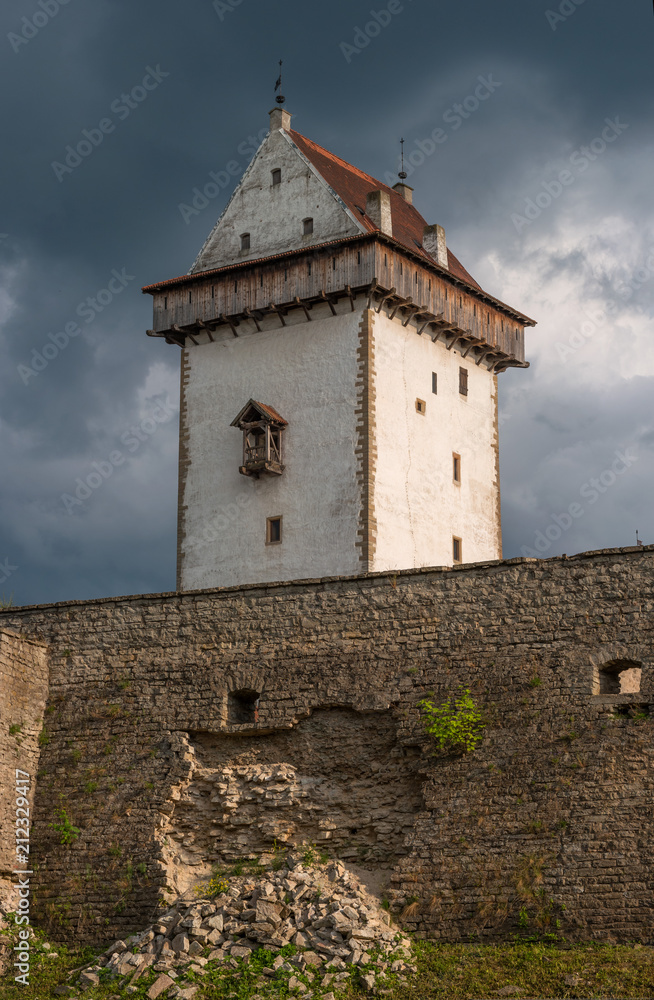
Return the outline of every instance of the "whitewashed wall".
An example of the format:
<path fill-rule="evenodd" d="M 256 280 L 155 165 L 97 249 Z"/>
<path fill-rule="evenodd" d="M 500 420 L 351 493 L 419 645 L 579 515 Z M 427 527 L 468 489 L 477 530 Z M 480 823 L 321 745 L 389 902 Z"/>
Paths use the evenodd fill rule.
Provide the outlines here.
<path fill-rule="evenodd" d="M 335 195 L 311 168 L 287 135 L 282 130 L 274 130 L 264 141 L 194 264 L 192 270 L 201 271 L 242 260 L 246 261 L 357 234 L 363 231 L 351 218 Z M 314 233 L 303 237 L 303 222 L 305 218 L 314 218 Z M 250 250 L 241 252 L 240 236 L 246 232 L 250 233 Z M 273 187 L 271 171 L 280 167 L 282 174 L 282 183 Z"/>
<path fill-rule="evenodd" d="M 419 337 L 411 326 L 405 329 L 397 318 L 392 322 L 383 312 L 375 317 L 374 333 L 377 376 L 377 467 L 375 481 L 375 509 L 378 531 L 374 571 L 452 564 L 452 536 L 462 537 L 464 563 L 501 558 L 497 512 L 496 456 L 493 446 L 495 434 L 495 379 L 489 372 L 441 344 L 434 344 L 428 336 Z M 453 484 L 452 452 L 460 453 L 462 461 L 462 486 Z M 459 395 L 459 366 L 467 368 L 469 375 L 469 396 Z M 426 401 L 426 415 L 416 413 L 416 397 Z M 438 374 L 438 394 L 432 394 L 432 371 Z"/>
<path fill-rule="evenodd" d="M 308 323 L 299 309 L 289 315 L 287 329 L 278 328 L 272 318 L 261 333 L 246 334 L 246 324 L 242 325 L 243 336 L 189 348 L 190 375 L 187 393 L 190 464 L 182 501 L 187 507 L 182 557 L 182 588 L 187 590 L 360 572 L 359 551 L 355 547 L 359 508 L 355 455 L 356 431 L 356 390 L 358 334 L 361 312 L 351 313 L 347 302 L 342 315 L 332 318 L 327 306 L 314 308 L 315 319 Z M 285 471 L 282 477 L 265 475 L 256 480 L 241 476 L 242 433 L 229 425 L 250 397 L 271 405 L 290 423 L 285 436 Z M 283 515 L 283 544 L 266 547 L 266 517 Z"/>

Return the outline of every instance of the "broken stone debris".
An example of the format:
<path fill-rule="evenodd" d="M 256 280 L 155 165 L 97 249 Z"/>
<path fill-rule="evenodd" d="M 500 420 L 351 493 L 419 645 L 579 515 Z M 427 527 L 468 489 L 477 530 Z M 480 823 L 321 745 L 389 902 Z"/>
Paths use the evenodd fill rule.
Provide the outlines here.
<path fill-rule="evenodd" d="M 269 870 L 258 876 L 244 874 L 230 878 L 227 891 L 214 898 L 180 899 L 143 933 L 113 944 L 101 958 L 79 976 L 79 987 L 84 990 L 97 983 L 101 969 L 107 969 L 113 979 L 124 978 L 131 986 L 151 968 L 160 974 L 147 993 L 151 1000 L 161 997 L 191 1000 L 197 987 L 179 977 L 190 970 L 202 976 L 207 963 L 217 961 L 237 969 L 236 958 L 247 962 L 253 951 L 262 948 L 272 952 L 269 964 L 262 971 L 262 984 L 268 979 L 286 978 L 290 987 L 308 1000 L 312 993 L 297 975 L 303 975 L 322 989 L 336 991 L 355 970 L 360 970 L 359 983 L 372 993 L 382 986 L 389 972 L 402 978 L 415 970 L 409 937 L 391 926 L 390 915 L 341 862 L 307 866 L 291 854 L 279 871 Z M 278 953 L 288 944 L 296 945 L 298 952 L 286 958 Z"/>

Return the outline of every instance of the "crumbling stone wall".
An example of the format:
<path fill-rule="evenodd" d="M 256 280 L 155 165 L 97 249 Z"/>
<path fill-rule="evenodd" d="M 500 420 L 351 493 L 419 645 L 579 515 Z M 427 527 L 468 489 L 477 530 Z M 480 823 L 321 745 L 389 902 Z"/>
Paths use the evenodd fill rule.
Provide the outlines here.
<path fill-rule="evenodd" d="M 275 840 L 316 839 L 339 855 L 352 851 L 369 866 L 393 867 L 390 898 L 421 935 L 444 938 L 503 937 L 520 927 L 559 930 L 570 937 L 652 941 L 651 910 L 654 903 L 654 781 L 651 706 L 654 701 L 654 546 L 636 550 L 612 550 L 544 561 L 529 560 L 183 594 L 157 595 L 9 610 L 4 619 L 10 627 L 49 645 L 51 685 L 34 829 L 39 861 L 39 913 L 90 938 L 108 938 L 148 923 L 162 891 L 207 870 L 214 859 L 258 851 Z M 463 685 L 470 688 L 489 721 L 482 745 L 464 758 L 435 757 L 423 729 L 418 703 L 428 692 L 441 701 Z M 49 825 L 62 802 L 80 835 L 67 845 Z M 607 670 L 630 670 L 620 691 L 600 689 L 598 678 Z"/>
<path fill-rule="evenodd" d="M 362 713 L 340 708 L 319 708 L 292 728 L 272 733 L 238 734 L 190 733 L 190 745 L 194 762 L 192 775 L 165 830 L 169 875 L 178 892 L 187 890 L 189 877 L 194 878 L 212 863 L 260 854 L 276 843 L 315 844 L 342 859 L 388 869 L 408 850 L 405 845 L 423 804 L 419 748 L 400 745 L 397 735 L 397 720 L 390 711 Z"/>

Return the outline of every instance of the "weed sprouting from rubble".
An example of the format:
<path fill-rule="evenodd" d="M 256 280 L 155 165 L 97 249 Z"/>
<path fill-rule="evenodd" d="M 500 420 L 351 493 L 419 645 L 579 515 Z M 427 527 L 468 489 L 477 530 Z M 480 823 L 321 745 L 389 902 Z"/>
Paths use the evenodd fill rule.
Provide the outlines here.
<path fill-rule="evenodd" d="M 142 982 L 150 999 L 191 1000 L 204 982 L 218 989 L 239 982 L 239 995 L 266 997 L 279 994 L 280 987 L 304 999 L 330 998 L 350 984 L 375 992 L 388 989 L 414 971 L 410 940 L 396 927 L 380 900 L 370 894 L 354 874 L 340 862 L 316 863 L 314 852 L 289 853 L 280 866 L 278 857 L 264 856 L 252 870 L 222 878 L 219 896 L 206 891 L 193 901 L 183 896 L 143 933 L 113 944 L 96 964 L 81 972 L 79 987 L 86 990 L 109 980 L 120 989 Z"/>

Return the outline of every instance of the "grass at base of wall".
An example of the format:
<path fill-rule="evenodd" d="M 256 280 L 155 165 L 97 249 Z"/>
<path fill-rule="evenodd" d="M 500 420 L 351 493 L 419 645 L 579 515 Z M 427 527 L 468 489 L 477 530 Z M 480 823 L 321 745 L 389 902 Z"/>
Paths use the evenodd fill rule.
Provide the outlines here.
<path fill-rule="evenodd" d="M 418 972 L 405 984 L 395 984 L 387 1000 L 491 1000 L 507 987 L 516 988 L 511 997 L 522 998 L 601 998 L 605 1000 L 649 1000 L 654 997 L 654 948 L 641 945 L 616 945 L 590 944 L 563 946 L 537 943 L 508 943 L 497 945 L 442 945 L 417 942 Z M 65 974 L 84 963 L 89 963 L 94 954 L 89 948 L 79 953 L 59 946 L 57 958 L 34 955 L 29 986 L 17 985 L 10 974 L 0 981 L 0 1000 L 48 1000 L 56 986 L 71 983 Z M 284 1000 L 288 997 L 300 997 L 299 993 L 289 992 L 284 984 L 269 980 L 255 990 L 248 982 L 247 967 L 241 966 L 226 978 L 219 976 L 199 987 L 195 1000 L 246 1000 L 255 992 L 265 999 Z M 111 983 L 83 992 L 75 991 L 68 995 L 86 1000 L 106 1000 L 110 997 L 142 1000 L 157 974 L 150 973 L 138 982 L 136 992 L 131 995 Z M 354 1000 L 370 995 L 349 987 L 336 995 L 343 1000 Z M 328 990 L 311 989 L 311 995 L 316 1000 Z"/>

